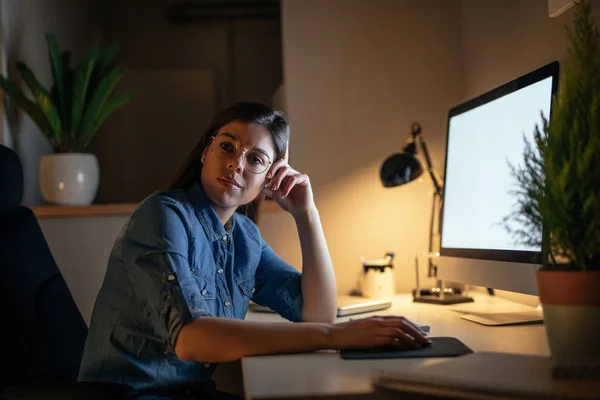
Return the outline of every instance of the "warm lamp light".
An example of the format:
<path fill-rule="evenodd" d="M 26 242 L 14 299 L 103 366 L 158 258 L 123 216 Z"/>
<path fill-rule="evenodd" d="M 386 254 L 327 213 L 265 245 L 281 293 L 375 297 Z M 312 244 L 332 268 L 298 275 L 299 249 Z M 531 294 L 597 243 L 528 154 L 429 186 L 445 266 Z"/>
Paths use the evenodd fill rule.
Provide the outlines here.
<path fill-rule="evenodd" d="M 436 219 L 439 226 L 439 212 L 441 205 L 443 190 L 443 181 L 432 164 L 426 144 L 421 133 L 422 129 L 419 123 L 414 122 L 411 126 L 411 138 L 402 153 L 398 153 L 391 156 L 383 163 L 380 172 L 380 178 L 384 187 L 393 187 L 400 186 L 415 180 L 423 174 L 423 167 L 417 157 L 417 146 L 421 147 L 427 166 L 427 171 L 434 187 L 430 224 L 429 243 L 429 253 L 434 253 L 434 236 L 438 233 L 434 229 Z M 416 275 L 417 285 L 414 295 L 414 301 L 419 302 L 441 304 L 454 304 L 468 302 L 473 302 L 472 298 L 462 295 L 462 291 L 455 288 L 445 288 L 442 281 L 437 280 L 437 286 L 423 293 L 420 288 L 419 281 L 418 264 Z M 437 278 L 437 267 L 429 257 L 429 261 L 427 277 Z"/>

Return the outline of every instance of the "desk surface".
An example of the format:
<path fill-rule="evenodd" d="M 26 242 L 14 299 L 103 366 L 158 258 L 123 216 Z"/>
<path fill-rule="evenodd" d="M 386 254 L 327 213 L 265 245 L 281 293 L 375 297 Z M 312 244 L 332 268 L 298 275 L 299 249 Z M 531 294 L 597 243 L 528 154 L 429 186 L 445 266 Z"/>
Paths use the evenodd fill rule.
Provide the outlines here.
<path fill-rule="evenodd" d="M 371 379 L 372 373 L 377 371 L 398 372 L 445 361 L 449 359 L 398 359 L 376 360 L 342 360 L 338 351 L 322 351 L 313 353 L 248 357 L 242 359 L 242 369 L 246 399 L 267 399 L 311 396 L 318 397 L 367 394 L 372 392 Z M 539 355 L 549 355 L 544 325 L 530 325 L 495 327 L 484 326 L 460 318 L 461 311 L 484 312 L 504 312 L 533 310 L 531 307 L 503 299 L 476 293 L 474 303 L 444 306 L 414 303 L 409 295 L 398 295 L 393 300 L 392 309 L 362 315 L 402 315 L 417 323 L 431 326 L 430 336 L 451 336 L 459 339 L 474 351 L 483 351 Z M 246 319 L 257 321 L 283 321 L 278 315 L 262 313 L 249 313 Z M 347 321 L 350 317 L 337 318 L 339 322 Z"/>

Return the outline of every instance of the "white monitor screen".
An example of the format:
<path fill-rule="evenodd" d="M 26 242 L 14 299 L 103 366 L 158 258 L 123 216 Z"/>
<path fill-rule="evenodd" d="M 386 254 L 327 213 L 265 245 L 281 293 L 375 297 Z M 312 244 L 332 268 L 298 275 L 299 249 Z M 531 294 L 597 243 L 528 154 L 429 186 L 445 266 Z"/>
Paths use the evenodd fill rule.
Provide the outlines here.
<path fill-rule="evenodd" d="M 452 116 L 449 120 L 448 144 L 446 165 L 441 244 L 443 248 L 501 250 L 528 251 L 540 251 L 540 248 L 530 247 L 518 243 L 513 235 L 507 231 L 501 221 L 513 211 L 516 198 L 511 192 L 516 189 L 516 181 L 511 172 L 509 164 L 523 165 L 524 142 L 523 135 L 532 143 L 535 126 L 542 126 L 541 112 L 547 119 L 550 113 L 552 94 L 552 76 L 542 80 L 457 115 Z M 513 229 L 519 227 L 512 222 Z"/>

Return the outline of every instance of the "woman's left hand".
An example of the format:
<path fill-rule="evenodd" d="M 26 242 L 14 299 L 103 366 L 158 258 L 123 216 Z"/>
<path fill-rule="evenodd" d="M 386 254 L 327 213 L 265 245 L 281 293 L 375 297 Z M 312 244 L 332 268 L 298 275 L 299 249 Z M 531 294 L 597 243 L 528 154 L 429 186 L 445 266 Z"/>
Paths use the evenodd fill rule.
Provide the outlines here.
<path fill-rule="evenodd" d="M 279 158 L 271 167 L 267 174 L 267 183 L 263 191 L 265 195 L 275 200 L 279 205 L 283 209 L 295 216 L 308 211 L 315 207 L 309 177 L 291 168 L 284 158 Z"/>

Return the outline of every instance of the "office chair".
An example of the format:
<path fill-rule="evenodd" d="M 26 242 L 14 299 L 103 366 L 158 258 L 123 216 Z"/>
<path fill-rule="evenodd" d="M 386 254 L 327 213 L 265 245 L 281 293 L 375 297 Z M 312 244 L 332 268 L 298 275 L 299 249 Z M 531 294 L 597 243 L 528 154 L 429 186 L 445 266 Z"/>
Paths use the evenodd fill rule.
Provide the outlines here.
<path fill-rule="evenodd" d="M 121 398 L 132 390 L 129 386 L 110 383 L 76 382 L 87 333 L 87 327 L 55 262 L 35 216 L 29 208 L 20 205 L 23 191 L 23 175 L 21 163 L 15 152 L 0 144 L 0 319 L 1 323 L 0 336 L 2 340 L 0 351 L 0 399 L 109 399 Z"/>

